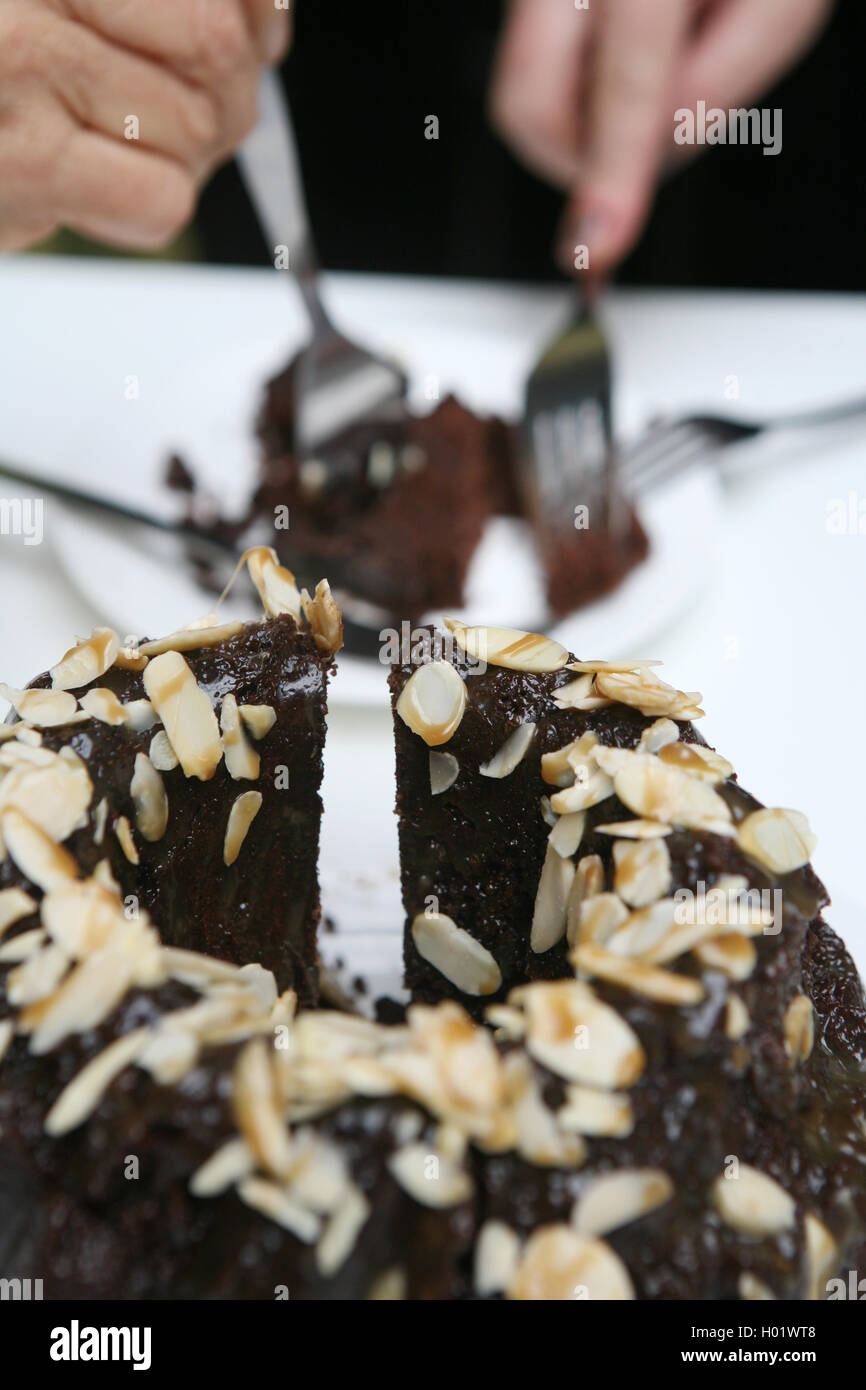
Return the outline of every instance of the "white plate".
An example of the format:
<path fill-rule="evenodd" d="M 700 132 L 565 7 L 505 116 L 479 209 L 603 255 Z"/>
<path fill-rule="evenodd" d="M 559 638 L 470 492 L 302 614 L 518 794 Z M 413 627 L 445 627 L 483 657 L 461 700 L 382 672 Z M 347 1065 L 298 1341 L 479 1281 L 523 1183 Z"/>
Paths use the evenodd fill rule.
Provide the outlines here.
<path fill-rule="evenodd" d="M 177 447 L 227 513 L 240 513 L 256 473 L 256 448 L 251 425 L 266 375 L 288 357 L 304 331 L 294 299 L 269 274 L 103 267 L 91 315 L 76 328 L 86 349 L 83 360 L 65 361 L 58 387 L 58 413 L 66 426 L 52 451 L 53 468 L 63 479 L 113 495 L 164 516 L 178 515 L 179 503 L 161 484 L 164 460 Z M 453 391 L 477 410 L 517 417 L 527 367 L 560 318 L 563 297 L 557 292 L 496 287 L 336 277 L 330 293 L 341 323 L 407 363 L 416 404 L 429 406 L 431 395 Z M 556 630 L 562 641 L 583 655 L 645 655 L 654 634 L 673 622 L 712 576 L 714 545 L 724 511 L 720 487 L 712 472 L 695 472 L 653 495 L 641 516 L 651 537 L 652 555 L 613 594 L 577 612 Z M 125 635 L 167 633 L 210 608 L 212 601 L 157 540 L 49 501 L 46 531 L 70 579 L 103 617 Z M 470 570 L 464 619 L 533 627 L 544 610 L 541 573 L 524 525 L 498 518 L 489 524 Z M 386 700 L 382 671 L 377 662 L 345 657 L 331 695 L 334 703 L 379 704 Z M 618 394 L 617 417 L 633 423 L 644 407 L 637 384 L 626 380 Z M 226 615 L 254 612 L 230 597 Z"/>

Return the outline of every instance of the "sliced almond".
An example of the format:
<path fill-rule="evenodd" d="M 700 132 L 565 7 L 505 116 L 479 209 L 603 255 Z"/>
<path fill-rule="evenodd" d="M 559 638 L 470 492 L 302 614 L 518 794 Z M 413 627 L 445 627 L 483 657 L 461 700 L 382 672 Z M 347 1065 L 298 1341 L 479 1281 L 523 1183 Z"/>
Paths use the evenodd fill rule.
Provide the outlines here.
<path fill-rule="evenodd" d="M 650 753 L 657 753 L 663 748 L 678 741 L 680 734 L 679 726 L 669 718 L 660 718 L 642 732 L 638 745 L 638 751 Z"/>
<path fill-rule="evenodd" d="M 786 1052 L 792 1067 L 809 1058 L 814 1045 L 814 1012 L 811 999 L 803 993 L 791 1000 L 785 1011 L 783 1027 Z"/>
<path fill-rule="evenodd" d="M 479 766 L 479 772 L 487 778 L 502 779 L 510 775 L 522 761 L 529 749 L 535 736 L 537 726 L 532 721 L 517 727 L 508 737 L 504 743 L 491 759 Z"/>
<path fill-rule="evenodd" d="M 569 945 L 573 944 L 577 937 L 580 926 L 584 901 L 602 894 L 604 886 L 604 868 L 601 858 L 597 855 L 584 855 L 577 864 L 574 878 L 569 894 L 566 913 L 566 932 Z"/>
<path fill-rule="evenodd" d="M 694 954 L 702 967 L 722 973 L 730 980 L 739 982 L 749 978 L 757 965 L 757 954 L 754 944 L 749 938 L 738 932 L 725 932 L 709 940 L 702 942 L 694 947 Z"/>
<path fill-rule="evenodd" d="M 226 767 L 231 777 L 236 780 L 245 779 L 254 780 L 258 778 L 260 771 L 260 757 L 250 743 L 246 736 L 234 694 L 228 693 L 223 698 L 220 715 L 220 726 Z"/>
<path fill-rule="evenodd" d="M 577 914 L 576 924 L 572 931 L 572 902 L 569 903 L 569 929 L 571 933 L 568 944 L 590 942 L 604 944 L 628 921 L 629 915 L 628 910 L 619 897 L 613 893 L 600 892 L 591 896 L 582 896 Z"/>
<path fill-rule="evenodd" d="M 340 1270 L 355 1248 L 360 1232 L 370 1216 L 372 1209 L 366 1197 L 355 1184 L 351 1183 L 338 1207 L 334 1210 L 316 1247 L 316 1263 L 319 1273 L 327 1278 L 332 1278 Z"/>
<path fill-rule="evenodd" d="M 459 645 L 471 656 L 490 665 L 528 672 L 552 672 L 563 668 L 568 660 L 568 652 L 560 644 L 545 636 L 513 629 L 494 627 L 469 627 L 453 619 L 445 619 L 445 624 Z"/>
<path fill-rule="evenodd" d="M 632 1105 L 627 1096 L 579 1084 L 572 1084 L 567 1087 L 567 1101 L 557 1112 L 557 1121 L 561 1128 L 594 1137 L 627 1137 L 634 1129 L 634 1117 Z"/>
<path fill-rule="evenodd" d="M 291 571 L 280 565 L 275 551 L 269 547 L 256 547 L 246 551 L 240 563 L 246 562 L 251 579 L 260 597 L 266 614 L 271 617 L 289 613 L 299 623 L 301 618 L 301 597 Z"/>
<path fill-rule="evenodd" d="M 284 1228 L 305 1244 L 311 1244 L 317 1240 L 321 1227 L 321 1218 L 297 1202 L 285 1188 L 279 1184 L 254 1175 L 243 1178 L 237 1185 L 237 1194 L 244 1203 Z"/>
<path fill-rule="evenodd" d="M 667 766 L 655 755 L 634 753 L 614 775 L 614 787 L 619 798 L 628 808 L 639 816 L 692 829 L 710 829 L 714 831 L 731 825 L 731 814 L 727 804 L 710 785 L 675 768 Z"/>
<path fill-rule="evenodd" d="M 650 1213 L 670 1201 L 674 1193 L 674 1186 L 666 1172 L 657 1168 L 622 1168 L 593 1179 L 581 1193 L 573 1209 L 571 1220 L 575 1229 L 588 1235 L 602 1236 Z"/>
<path fill-rule="evenodd" d="M 639 961 L 618 955 L 594 943 L 577 944 L 573 950 L 571 959 L 577 970 L 593 977 L 597 977 L 658 1003 L 685 1006 L 697 1004 L 704 998 L 705 989 L 699 980 L 656 967 L 645 965 Z"/>
<path fill-rule="evenodd" d="M 63 690 L 43 689 L 20 690 L 0 683 L 0 695 L 11 703 L 21 719 L 40 728 L 56 727 L 79 721 L 85 717 L 80 713 L 75 695 Z"/>
<path fill-rule="evenodd" d="M 127 860 L 134 865 L 138 865 L 140 861 L 139 851 L 135 844 L 130 823 L 126 816 L 120 814 L 115 822 L 114 829 L 117 840 Z"/>
<path fill-rule="evenodd" d="M 658 752 L 659 759 L 667 765 L 675 767 L 712 784 L 717 784 L 725 781 L 733 775 L 733 766 L 713 750 L 697 744 L 687 744 L 679 742 L 672 742 L 664 745 Z"/>
<path fill-rule="evenodd" d="M 737 843 L 746 855 L 775 874 L 785 874 L 800 868 L 808 862 L 818 842 L 805 816 L 795 810 L 766 808 L 751 813 L 740 824 L 737 833 Z"/>
<path fill-rule="evenodd" d="M 575 866 L 571 860 L 561 856 L 554 847 L 548 845 L 539 880 L 535 901 L 530 934 L 530 947 L 534 953 L 543 953 L 550 949 L 565 935 L 568 898 L 575 875 Z"/>
<path fill-rule="evenodd" d="M 456 669 L 447 661 L 437 660 L 420 666 L 410 676 L 397 702 L 396 709 L 403 722 L 430 746 L 435 747 L 446 743 L 458 728 L 464 713 L 466 702 L 466 685 Z"/>
<path fill-rule="evenodd" d="M 592 731 L 588 731 L 579 738 L 554 751 L 543 754 L 541 758 L 541 775 L 546 783 L 562 788 L 568 787 L 574 783 L 576 772 L 575 763 L 587 762 L 591 753 L 598 743 L 597 737 Z"/>
<path fill-rule="evenodd" d="M 839 1256 L 839 1248 L 833 1235 L 826 1225 L 812 1213 L 806 1213 L 804 1220 L 804 1229 L 807 1258 L 807 1287 L 806 1296 L 809 1301 L 822 1301 L 827 1291 L 827 1280 L 834 1272 Z"/>
<path fill-rule="evenodd" d="M 671 884 L 671 868 L 670 857 L 664 837 L 640 841 L 616 840 L 613 846 L 613 857 L 615 866 L 614 891 L 632 908 L 642 908 L 664 897 L 669 891 Z"/>
<path fill-rule="evenodd" d="M 548 837 L 548 845 L 564 858 L 571 858 L 576 854 L 583 837 L 586 818 L 585 812 L 575 812 L 558 817 Z"/>
<path fill-rule="evenodd" d="M 595 675 L 595 687 L 600 694 L 637 709 L 647 716 L 664 716 L 684 720 L 700 717 L 704 712 L 699 708 L 702 697 L 698 692 L 686 693 L 677 690 L 653 675 L 644 669 L 639 671 L 625 672 L 603 671 Z"/>
<path fill-rule="evenodd" d="M 439 913 L 420 913 L 414 919 L 411 927 L 412 937 L 419 954 L 461 991 L 471 996 L 484 996 L 497 992 L 502 982 L 500 970 L 492 954 L 478 941 L 446 915 Z"/>
<path fill-rule="evenodd" d="M 241 704 L 239 708 L 240 715 L 252 737 L 259 740 L 268 734 L 276 722 L 276 711 L 271 705 L 263 705 Z"/>
<path fill-rule="evenodd" d="M 13 768 L 0 782 L 0 812 L 9 808 L 16 808 L 33 824 L 40 827 L 50 839 L 60 843 L 82 824 L 92 798 L 93 788 L 86 766 L 80 760 L 75 763 L 54 755 L 45 766 L 21 766 Z"/>
<path fill-rule="evenodd" d="M 172 770 L 180 764 L 178 758 L 165 731 L 161 730 L 156 733 L 151 741 L 149 752 L 150 759 L 155 769 L 159 772 L 167 772 Z"/>
<path fill-rule="evenodd" d="M 317 648 L 334 656 L 343 646 L 343 629 L 341 612 L 332 594 L 327 580 L 320 580 L 312 597 L 305 588 L 301 594 L 301 608 L 310 627 Z"/>
<path fill-rule="evenodd" d="M 114 663 L 120 648 L 119 638 L 112 629 L 105 627 L 94 628 L 90 637 L 76 642 L 50 670 L 53 689 L 65 691 L 80 688 L 101 677 Z"/>
<path fill-rule="evenodd" d="M 125 703 L 124 707 L 126 714 L 126 718 L 130 728 L 137 732 L 144 732 L 158 722 L 156 714 L 149 700 L 142 698 Z"/>
<path fill-rule="evenodd" d="M 419 1142 L 405 1146 L 393 1153 L 387 1162 L 388 1169 L 405 1192 L 421 1205 L 437 1210 L 452 1207 L 469 1200 L 473 1192 L 472 1179 L 463 1168 L 443 1155 L 432 1153 L 427 1145 Z"/>
<path fill-rule="evenodd" d="M 594 689 L 593 677 L 589 675 L 583 675 L 570 682 L 557 688 L 553 695 L 553 702 L 556 707 L 562 710 L 574 710 L 586 712 L 608 705 L 610 701 L 593 693 Z"/>
<path fill-rule="evenodd" d="M 598 674 L 612 673 L 617 674 L 632 673 L 660 666 L 662 662 L 657 659 L 636 659 L 629 661 L 620 661 L 588 660 L 569 662 L 568 669 L 583 673 Z"/>
<path fill-rule="evenodd" d="M 744 1234 L 757 1237 L 776 1236 L 794 1228 L 796 1213 L 795 1202 L 780 1184 L 766 1174 L 747 1164 L 739 1163 L 736 1176 L 719 1176 L 710 1190 L 714 1204 L 724 1223 Z"/>
<path fill-rule="evenodd" d="M 226 829 L 223 858 L 226 866 L 230 866 L 237 860 L 249 829 L 253 821 L 261 808 L 263 798 L 261 792 L 250 790 L 239 795 L 231 806 Z"/>
<path fill-rule="evenodd" d="M 644 819 L 637 819 L 611 823 L 599 824 L 594 827 L 594 832 L 619 837 L 624 839 L 645 840 L 667 836 L 673 832 L 673 826 L 660 821 Z"/>
<path fill-rule="evenodd" d="M 37 911 L 37 903 L 27 892 L 19 887 L 0 888 L 0 937 L 19 921 Z"/>
<path fill-rule="evenodd" d="M 81 708 L 89 715 L 97 720 L 110 726 L 119 726 L 127 723 L 129 718 L 127 709 L 112 690 L 104 687 L 94 687 L 86 692 L 80 699 Z"/>
<path fill-rule="evenodd" d="M 449 789 L 455 782 L 459 774 L 459 762 L 453 754 L 447 752 L 443 753 L 431 749 L 429 756 L 429 772 L 431 795 L 439 795 Z"/>
<path fill-rule="evenodd" d="M 242 621 L 236 620 L 220 623 L 214 614 L 209 614 L 204 618 L 162 638 L 142 643 L 138 650 L 143 656 L 152 657 L 172 651 L 181 652 L 195 650 L 216 645 L 233 637 L 243 630 L 244 625 Z"/>
<path fill-rule="evenodd" d="M 161 839 L 168 825 L 169 805 L 163 781 L 147 754 L 139 753 L 135 757 L 134 771 L 130 789 L 136 813 L 136 825 L 143 838 L 149 842 L 155 842 Z"/>
<path fill-rule="evenodd" d="M 738 995 L 730 993 L 726 1002 L 725 1013 L 725 1036 L 732 1041 L 739 1041 L 747 1034 L 751 1026 L 751 1019 L 746 1005 Z"/>
<path fill-rule="evenodd" d="M 503 1222 L 495 1219 L 487 1219 L 481 1227 L 475 1243 L 474 1282 L 475 1292 L 482 1296 L 489 1296 L 504 1291 L 513 1279 L 518 1265 L 520 1250 L 520 1241 L 515 1231 Z"/>
<path fill-rule="evenodd" d="M 591 987 L 582 981 L 565 980 L 549 983 L 539 982 L 511 992 L 510 1001 L 521 1003 L 527 1018 L 527 1049 L 533 1058 L 565 1080 L 608 1089 L 629 1088 L 645 1070 L 646 1057 L 637 1035 L 620 1015 L 597 997 Z"/>
<path fill-rule="evenodd" d="M 43 830 L 15 808 L 8 808 L 0 813 L 0 829 L 10 857 L 24 876 L 45 892 L 78 876 L 78 868 L 71 854 L 47 835 Z"/>
<path fill-rule="evenodd" d="M 613 1250 L 602 1241 L 591 1238 L 564 1225 L 550 1225 L 537 1228 L 530 1237 L 508 1291 L 508 1299 L 523 1301 L 569 1301 L 583 1299 L 594 1301 L 629 1301 L 635 1298 L 633 1286 L 625 1266 Z"/>
<path fill-rule="evenodd" d="M 223 749 L 216 717 L 208 695 L 197 683 L 192 671 L 180 652 L 170 651 L 151 659 L 143 675 L 145 690 L 164 726 L 166 734 L 186 776 L 206 781 L 212 778 L 222 757 Z"/>

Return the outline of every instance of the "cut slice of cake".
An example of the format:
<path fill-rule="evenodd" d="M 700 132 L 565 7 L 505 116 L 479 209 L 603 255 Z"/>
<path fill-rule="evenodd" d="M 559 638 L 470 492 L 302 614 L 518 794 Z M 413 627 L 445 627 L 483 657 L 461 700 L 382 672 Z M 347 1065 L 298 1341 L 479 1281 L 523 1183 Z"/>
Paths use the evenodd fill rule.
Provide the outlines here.
<path fill-rule="evenodd" d="M 267 611 L 263 622 L 223 623 L 215 616 L 158 640 L 124 647 L 108 628 L 79 643 L 27 691 L 8 691 L 19 721 L 3 727 L 0 824 L 9 852 L 0 869 L 0 887 L 35 891 L 31 867 L 43 836 L 49 853 L 72 857 L 82 873 L 117 887 L 132 917 L 140 910 L 158 922 L 166 943 L 236 962 L 260 961 L 305 1001 L 314 1001 L 318 991 L 316 936 L 319 913 L 317 867 L 327 680 L 340 639 L 340 616 L 324 583 L 313 598 L 299 592 L 272 552 L 257 550 L 246 557 Z"/>

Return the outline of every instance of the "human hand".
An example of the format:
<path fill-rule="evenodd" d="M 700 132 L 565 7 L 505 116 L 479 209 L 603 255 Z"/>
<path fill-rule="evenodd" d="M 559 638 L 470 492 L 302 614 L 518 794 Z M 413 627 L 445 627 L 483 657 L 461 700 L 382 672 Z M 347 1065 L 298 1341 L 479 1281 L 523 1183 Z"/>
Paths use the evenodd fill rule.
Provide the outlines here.
<path fill-rule="evenodd" d="M 656 180 L 663 163 L 683 155 L 684 147 L 674 143 L 675 111 L 695 108 L 699 100 L 726 111 L 755 98 L 806 49 L 832 8 L 832 0 L 623 0 L 587 0 L 587 8 L 578 8 L 577 0 L 513 0 L 494 69 L 490 100 L 492 118 L 500 131 L 530 168 L 570 191 L 557 253 L 565 268 L 573 269 L 576 246 L 587 245 L 592 275 L 603 276 L 626 254 L 638 237 L 650 208 Z"/>
<path fill-rule="evenodd" d="M 23 0 L 0 0 L 0 250 L 13 249 L 43 239 L 61 225 L 99 240 L 131 248 L 153 248 L 173 238 L 192 216 L 199 187 L 217 163 L 226 158 L 255 124 L 258 77 L 262 63 L 279 61 L 290 40 L 289 15 L 270 0 Z"/>

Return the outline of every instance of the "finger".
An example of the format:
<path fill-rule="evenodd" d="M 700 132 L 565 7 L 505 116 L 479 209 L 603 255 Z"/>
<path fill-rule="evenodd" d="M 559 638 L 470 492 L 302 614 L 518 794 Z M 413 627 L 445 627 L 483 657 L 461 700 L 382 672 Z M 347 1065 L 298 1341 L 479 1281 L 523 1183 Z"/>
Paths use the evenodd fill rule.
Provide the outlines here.
<path fill-rule="evenodd" d="M 705 100 L 708 106 L 727 108 L 759 95 L 807 49 L 834 7 L 831 0 L 729 0 L 728 4 L 709 17 L 685 55 L 685 63 L 674 89 L 674 109 L 683 108 L 694 110 L 698 100 Z"/>
<path fill-rule="evenodd" d="M 66 11 L 116 43 L 167 63 L 195 82 L 208 86 L 219 85 L 239 69 L 257 62 L 258 58 L 244 0 L 121 0 L 63 0 Z"/>
<path fill-rule="evenodd" d="M 566 212 L 559 254 L 571 267 L 575 244 L 588 246 L 590 268 L 595 275 L 604 274 L 624 255 L 638 235 L 648 210 L 663 148 L 673 121 L 669 97 L 676 60 L 685 36 L 689 11 L 687 0 L 670 0 L 649 7 L 644 0 L 612 0 L 601 10 L 588 111 L 582 176 Z"/>
<path fill-rule="evenodd" d="M 134 249 L 152 249 L 166 244 L 182 230 L 193 214 L 196 198 L 196 185 L 189 172 L 178 163 L 146 150 L 135 150 L 97 132 L 78 129 L 72 131 L 62 158 L 58 163 L 51 195 L 60 222 L 87 237 Z"/>
<path fill-rule="evenodd" d="M 223 119 L 217 102 L 206 90 L 184 81 L 162 65 L 112 44 L 81 23 L 57 20 L 43 28 L 38 55 L 45 79 L 80 124 L 119 140 L 125 139 L 178 160 L 197 170 L 221 144 Z"/>
<path fill-rule="evenodd" d="M 591 12 L 557 0 L 514 0 L 496 57 L 489 98 L 491 121 L 517 152 L 538 174 L 565 186 L 575 179 L 579 166 L 579 113 L 583 58 L 588 48 L 592 21 Z"/>
<path fill-rule="evenodd" d="M 257 51 L 261 61 L 267 64 L 276 64 L 282 61 L 290 45 L 292 25 L 290 11 L 285 0 L 281 4 L 274 0 L 244 0 Z"/>

